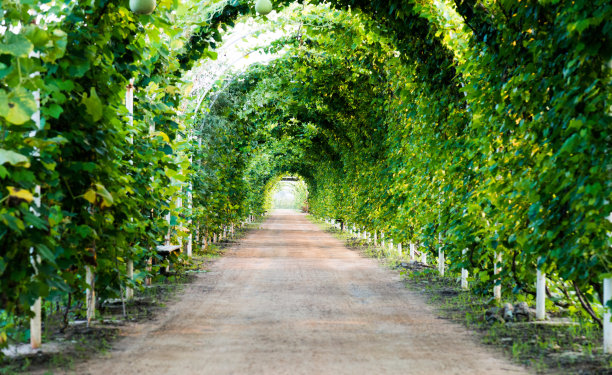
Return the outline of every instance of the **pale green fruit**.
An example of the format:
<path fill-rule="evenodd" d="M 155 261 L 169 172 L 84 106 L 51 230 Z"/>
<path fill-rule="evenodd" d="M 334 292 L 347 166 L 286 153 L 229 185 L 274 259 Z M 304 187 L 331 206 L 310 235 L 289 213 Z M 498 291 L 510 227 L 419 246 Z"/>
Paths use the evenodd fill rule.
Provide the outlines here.
<path fill-rule="evenodd" d="M 129 3 L 130 8 L 134 13 L 139 14 L 143 14 L 147 15 L 152 13 L 155 10 L 156 6 L 156 0 L 130 0 Z"/>
<path fill-rule="evenodd" d="M 266 15 L 271 12 L 273 8 L 272 3 L 268 0 L 258 0 L 255 4 L 255 11 L 261 15 Z"/>

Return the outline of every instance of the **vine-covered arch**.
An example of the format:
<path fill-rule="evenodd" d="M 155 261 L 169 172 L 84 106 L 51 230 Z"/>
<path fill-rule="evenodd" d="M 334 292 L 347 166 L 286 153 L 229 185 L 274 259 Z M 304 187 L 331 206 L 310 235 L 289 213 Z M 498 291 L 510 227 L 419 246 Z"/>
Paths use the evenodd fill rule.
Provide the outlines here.
<path fill-rule="evenodd" d="M 214 2 L 201 9 L 199 3 L 162 1 L 153 15 L 137 16 L 129 11 L 127 0 L 36 3 L 3 2 L 0 11 L 3 33 L 0 45 L 0 176 L 3 185 L 0 219 L 0 247 L 7 250 L 0 260 L 0 308 L 8 314 L 23 314 L 39 296 L 58 301 L 86 290 L 85 267 L 96 269 L 100 298 L 115 296 L 144 280 L 125 277 L 126 264 L 116 262 L 118 258 L 134 261 L 138 269 L 146 269 L 146 260 L 172 227 L 190 228 L 190 232 L 174 230 L 172 236 L 202 243 L 205 236 L 263 210 L 262 190 L 271 177 L 285 171 L 302 175 L 312 189 L 311 208 L 316 215 L 340 218 L 388 235 L 398 242 L 418 242 L 432 252 L 441 237 L 452 268 L 468 267 L 479 276 L 474 283 L 483 293 L 490 289 L 496 254 L 502 254 L 502 280 L 517 291 L 531 292 L 536 266 L 586 293 L 587 302 L 602 301 L 600 277 L 609 273 L 610 155 L 610 43 L 612 7 L 607 1 L 542 2 L 438 1 L 346 1 L 314 2 L 292 14 L 303 26 L 272 48 L 286 54 L 265 66 L 252 67 L 235 82 L 216 90 L 227 99 L 213 104 L 204 116 L 194 114 L 182 81 L 201 59 L 215 58 L 215 48 L 239 17 L 255 15 L 250 3 L 235 0 Z M 125 106 L 125 92 L 136 86 L 134 115 Z M 280 1 L 274 6 L 291 8 L 291 1 Z M 181 203 L 191 200 L 193 209 Z"/>

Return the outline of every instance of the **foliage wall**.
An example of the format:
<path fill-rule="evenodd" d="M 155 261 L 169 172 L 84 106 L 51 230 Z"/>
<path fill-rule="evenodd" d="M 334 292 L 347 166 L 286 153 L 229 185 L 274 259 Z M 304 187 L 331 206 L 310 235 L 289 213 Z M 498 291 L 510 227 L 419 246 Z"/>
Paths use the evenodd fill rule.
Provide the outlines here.
<path fill-rule="evenodd" d="M 300 21 L 298 32 L 271 47 L 287 51 L 283 57 L 267 65 L 253 67 L 228 85 L 220 85 L 204 117 L 183 100 L 184 77 L 200 59 L 216 58 L 214 49 L 236 18 L 253 12 L 251 5 L 237 0 L 206 2 L 161 1 L 152 16 L 136 16 L 128 10 L 128 0 L 30 2 L 13 0 L 0 4 L 0 181 L 0 308 L 5 314 L 25 316 L 37 297 L 60 302 L 70 294 L 83 298 L 85 266 L 94 267 L 100 299 L 118 295 L 125 286 L 141 283 L 146 274 L 142 270 L 133 281 L 124 278 L 126 261 L 134 260 L 138 271 L 169 232 L 173 242 L 192 234 L 198 247 L 208 235 L 253 213 L 263 213 L 270 180 L 284 173 L 301 176 L 308 184 L 310 209 L 317 215 L 342 219 L 365 228 L 384 232 L 399 242 L 417 241 L 426 252 L 443 245 L 451 268 L 468 267 L 483 292 L 491 288 L 493 253 L 502 253 L 502 282 L 529 294 L 537 265 L 553 277 L 570 283 L 595 303 L 601 296 L 600 277 L 610 276 L 611 189 L 610 178 L 610 98 L 612 6 L 605 0 L 564 2 L 554 1 L 332 1 L 331 6 L 307 7 L 291 19 Z M 125 92 L 132 78 L 136 87 L 133 126 L 125 106 Z M 0 342 L 6 343 L 6 327 L 0 327 Z"/>

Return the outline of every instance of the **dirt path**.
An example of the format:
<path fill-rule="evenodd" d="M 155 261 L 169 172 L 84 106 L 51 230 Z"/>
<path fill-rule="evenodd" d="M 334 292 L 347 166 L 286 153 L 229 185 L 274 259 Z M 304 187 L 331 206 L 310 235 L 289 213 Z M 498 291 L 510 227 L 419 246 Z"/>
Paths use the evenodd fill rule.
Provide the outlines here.
<path fill-rule="evenodd" d="M 438 318 L 419 296 L 404 288 L 396 274 L 379 266 L 376 261 L 364 258 L 344 247 L 341 242 L 320 230 L 302 215 L 285 211 L 277 211 L 259 229 L 253 231 L 223 258 L 216 262 L 211 272 L 200 276 L 170 310 L 156 321 L 132 328 L 106 357 L 87 362 L 74 370 L 78 374 L 316 374 L 519 374 L 525 371 L 478 345 L 462 327 Z"/>

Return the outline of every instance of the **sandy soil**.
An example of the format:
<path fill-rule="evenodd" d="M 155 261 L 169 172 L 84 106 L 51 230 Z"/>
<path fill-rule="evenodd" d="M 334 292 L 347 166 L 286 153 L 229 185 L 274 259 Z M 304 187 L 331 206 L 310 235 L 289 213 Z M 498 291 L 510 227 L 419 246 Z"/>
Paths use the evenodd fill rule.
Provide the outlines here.
<path fill-rule="evenodd" d="M 383 268 L 374 260 L 365 258 L 345 248 L 341 242 L 320 230 L 302 215 L 288 211 L 276 211 L 258 230 L 254 230 L 214 265 L 210 273 L 200 275 L 172 307 L 155 321 L 128 328 L 113 350 L 102 357 L 79 365 L 73 372 L 80 374 L 403 374 L 518 374 L 526 371 L 476 343 L 474 337 L 459 326 L 438 318 L 420 297 L 406 289 L 395 272 Z"/>

